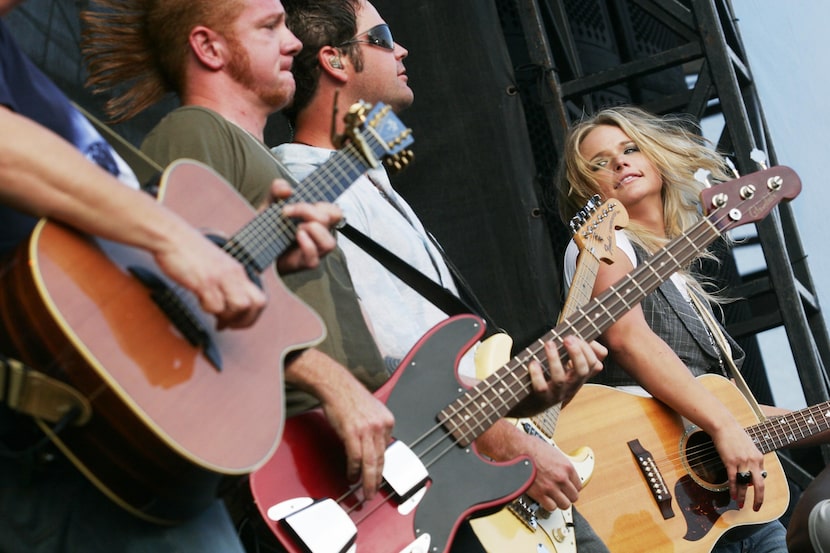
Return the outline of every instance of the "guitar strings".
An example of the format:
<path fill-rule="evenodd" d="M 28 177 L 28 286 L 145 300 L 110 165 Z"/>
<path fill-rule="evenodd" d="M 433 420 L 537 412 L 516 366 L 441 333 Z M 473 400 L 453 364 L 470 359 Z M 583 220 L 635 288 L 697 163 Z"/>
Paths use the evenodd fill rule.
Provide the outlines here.
<path fill-rule="evenodd" d="M 701 221 L 650 260 L 631 273 L 628 278 L 620 281 L 624 286 L 633 283 L 644 292 L 636 282 L 643 273 L 658 277 L 657 283 L 652 282 L 655 289 L 669 274 L 661 276 L 653 267 L 656 263 L 661 269 L 669 262 L 661 258 L 668 257 L 671 261 L 670 265 L 673 272 L 692 259 L 702 246 L 708 245 L 721 234 L 718 230 L 718 226 L 729 218 L 729 211 L 720 209 Z M 595 298 L 597 307 L 601 307 L 609 313 L 620 312 L 621 306 L 626 311 L 631 308 L 623 295 L 617 292 L 620 286 L 614 285 L 607 292 Z M 551 333 L 558 338 L 557 329 L 563 326 L 570 330 L 576 330 L 576 334 L 585 339 L 592 339 L 601 333 L 599 327 L 594 327 L 595 336 L 581 333 L 576 325 L 590 318 L 588 309 L 580 308 L 581 317 L 572 322 L 566 319 L 565 324 L 557 326 Z M 487 405 L 479 401 L 492 386 L 485 387 L 478 386 L 472 390 L 478 392 L 471 397 L 468 391 L 464 404 Z M 540 339 L 536 350 L 526 347 L 524 359 L 536 359 L 546 368 L 539 355 L 544 347 L 544 341 Z M 560 345 L 560 359 L 566 360 L 567 356 Z M 707 239 L 709 240 L 698 245 L 692 238 Z M 679 251 L 678 260 L 671 251 L 676 246 Z M 456 424 L 452 432 L 461 431 L 460 425 Z M 608 297 L 613 298 L 609 305 L 605 305 Z M 483 417 L 467 417 L 476 420 L 481 420 Z M 483 407 L 479 407 L 479 414 L 482 414 Z M 492 377 L 503 371 L 499 370 Z M 617 320 L 612 316 L 610 320 Z"/>
<path fill-rule="evenodd" d="M 291 179 L 295 190 L 290 198 L 273 203 L 231 238 L 227 251 L 239 259 L 241 254 L 247 254 L 257 259 L 265 255 L 266 259 L 259 262 L 258 267 L 260 271 L 289 247 L 293 243 L 297 227 L 291 219 L 284 217 L 281 212 L 284 205 L 306 201 L 333 201 L 364 172 L 369 165 L 352 160 L 359 159 L 360 154 L 355 146 L 350 143 L 338 151 L 324 164 L 300 182 Z M 369 142 L 375 142 L 374 135 L 370 135 Z"/>
<path fill-rule="evenodd" d="M 466 408 L 466 421 L 487 419 L 489 414 L 483 411 L 491 402 L 480 401 L 493 386 L 489 381 L 494 380 L 503 381 L 507 379 L 500 374 L 506 370 L 510 374 L 515 372 L 515 366 L 511 368 L 509 363 L 485 380 L 486 386 L 479 385 L 473 388 L 474 395 L 468 391 L 459 402 L 465 405 L 476 405 L 475 409 Z M 595 304 L 602 305 L 607 296 L 613 296 L 614 300 L 610 305 L 602 308 L 607 311 L 621 312 L 621 305 L 627 311 L 630 307 L 623 297 L 616 290 L 617 286 L 613 286 L 610 294 L 604 294 L 595 299 Z M 544 347 L 544 341 L 539 338 L 537 349 L 526 348 L 524 355 L 513 359 L 513 365 L 526 365 L 528 359 L 534 359 L 540 362 L 544 368 L 545 364 L 539 356 Z M 719 221 L 717 215 L 702 221 L 683 236 L 689 237 L 714 228 L 709 219 L 721 222 L 725 216 Z M 577 325 L 585 319 L 590 319 L 588 309 L 582 308 L 578 311 L 583 315 L 572 322 L 567 319 L 562 324 L 557 326 L 551 333 L 558 336 L 557 330 L 563 326 L 569 329 L 575 329 Z M 700 249 L 692 242 L 681 241 L 681 252 L 690 258 Z M 468 427 L 468 431 L 479 431 L 480 424 L 470 427 L 469 422 L 462 424 L 457 423 L 449 430 L 454 433 L 463 430 L 462 426 Z M 641 270 L 636 270 L 631 274 L 652 272 L 651 264 L 643 264 Z M 672 255 L 668 254 L 674 262 L 672 272 L 681 266 Z M 576 334 L 586 339 L 592 339 L 586 333 L 582 333 L 577 330 Z M 561 359 L 565 360 L 567 356 L 560 346 Z M 520 396 L 510 388 L 512 394 L 515 398 Z M 593 328 L 598 336 L 599 328 Z M 608 320 L 616 320 L 613 316 Z M 654 259 L 660 258 L 656 255 Z M 518 381 L 522 379 L 513 378 Z"/>
<path fill-rule="evenodd" d="M 365 171 L 366 165 L 351 161 L 359 158 L 360 154 L 355 146 L 349 143 L 320 168 L 300 183 L 295 183 L 295 191 L 288 200 L 273 203 L 233 235 L 221 246 L 223 250 L 243 264 L 259 273 L 269 265 L 294 242 L 297 226 L 291 219 L 283 217 L 281 212 L 284 205 L 305 200 L 310 201 L 314 199 L 312 192 L 322 190 L 324 198 L 333 200 Z M 183 305 L 175 310 L 179 315 L 188 319 L 196 326 L 201 326 L 196 320 L 196 313 L 201 313 L 201 308 L 193 293 L 174 281 L 166 281 L 167 292 L 178 299 Z M 375 135 L 370 132 L 367 140 L 371 147 L 378 142 Z M 332 186 L 330 182 L 341 183 L 338 187 Z M 179 307 L 168 302 L 168 308 Z"/>
<path fill-rule="evenodd" d="M 294 194 L 286 200 L 272 204 L 266 211 L 269 212 L 269 226 L 263 226 L 261 232 L 254 235 L 254 246 L 253 251 L 257 256 L 264 251 L 275 258 L 293 243 L 297 227 L 293 221 L 282 216 L 280 207 L 287 203 L 325 201 L 333 202 L 364 173 L 371 167 L 371 161 L 365 159 L 360 148 L 352 142 L 348 142 L 344 147 L 337 151 L 320 167 L 299 183 L 289 175 L 285 175 L 295 188 Z M 407 128 L 387 144 L 376 132 L 375 127 L 378 123 L 377 116 L 367 123 L 361 136 L 371 152 L 385 152 L 387 158 L 392 155 L 389 149 L 397 145 L 409 134 Z M 279 231 L 278 235 L 282 240 L 279 249 L 272 250 L 267 248 L 272 242 L 255 239 L 271 235 L 273 226 Z M 387 109 L 383 117 L 389 117 Z M 266 263 L 259 263 L 263 268 Z"/>
<path fill-rule="evenodd" d="M 256 270 L 260 272 L 283 252 L 293 243 L 297 227 L 293 221 L 282 216 L 281 211 L 283 205 L 305 201 L 312 202 L 322 200 L 332 202 L 370 167 L 371 161 L 364 159 L 362 150 L 351 140 L 327 160 L 321 167 L 314 171 L 302 182 L 297 182 L 289 173 L 283 176 L 293 184 L 295 190 L 290 198 L 274 203 L 236 234 L 225 249 L 247 265 L 252 261 L 256 263 Z M 376 132 L 376 127 L 387 118 L 391 116 L 388 106 L 381 109 L 364 123 L 363 132 L 360 136 L 370 152 L 384 152 L 387 157 L 394 155 L 389 149 L 401 145 L 410 133 L 409 129 L 405 128 L 387 144 Z M 245 129 L 242 129 L 250 136 L 252 140 L 273 158 L 273 153 Z M 274 237 L 273 228 L 276 227 L 276 241 L 262 240 L 262 237 Z M 246 234 L 251 244 L 243 245 Z M 337 182 L 337 187 L 330 186 L 329 181 Z M 268 254 L 264 259 L 259 259 L 263 254 Z M 324 192 L 321 198 L 320 189 Z"/>
<path fill-rule="evenodd" d="M 578 310 L 580 317 L 568 318 L 542 338 L 524 350 L 523 354 L 516 357 L 477 386 L 457 401 L 462 406 L 455 408 L 455 414 L 463 410 L 467 421 L 486 419 L 491 414 L 483 412 L 489 402 L 481 401 L 494 386 L 494 382 L 502 382 L 506 380 L 505 372 L 523 386 L 523 397 L 510 387 L 511 399 L 527 397 L 528 393 L 524 380 L 515 374 L 517 368 L 522 368 L 527 375 L 526 365 L 531 360 L 536 360 L 547 370 L 546 362 L 541 359 L 541 353 L 544 348 L 545 339 L 556 339 L 561 344 L 561 337 L 568 331 L 587 340 L 593 339 L 601 333 L 600 328 L 590 321 L 594 311 L 603 311 L 609 322 L 617 319 L 615 313 L 623 313 L 632 306 L 618 290 L 643 275 L 650 277 L 658 276 L 657 285 L 664 280 L 651 266 L 655 264 L 664 269 L 666 264 L 674 268 L 672 272 L 681 266 L 671 252 L 655 255 L 649 263 L 641 265 L 628 276 L 591 302 L 592 308 L 584 307 Z M 719 235 L 708 217 L 699 223 L 672 244 L 665 251 L 680 242 L 678 247 L 682 258 L 690 259 L 700 248 L 692 241 L 688 241 L 689 237 L 711 233 Z M 471 417 L 470 404 L 479 406 L 476 413 L 484 417 Z M 559 348 L 560 357 L 565 363 L 569 359 L 562 345 Z M 456 423 L 455 431 L 462 431 L 462 424 Z M 634 282 L 635 287 L 639 288 L 639 293 L 644 296 L 642 287 Z M 672 262 L 664 261 L 662 257 L 669 257 Z M 471 431 L 477 431 L 478 427 L 470 427 Z M 717 217 L 712 217 L 716 222 L 720 222 Z M 580 330 L 580 325 L 587 327 Z M 469 427 L 469 422 L 464 424 Z"/>
<path fill-rule="evenodd" d="M 511 390 L 513 399 L 528 396 L 525 379 L 514 374 L 518 366 L 524 367 L 529 360 L 538 360 L 549 376 L 549 369 L 540 357 L 546 339 L 552 339 L 559 342 L 560 359 L 567 362 L 568 356 L 561 343 L 562 337 L 567 331 L 588 340 L 598 337 L 603 329 L 592 322 L 592 317 L 599 317 L 604 312 L 607 325 L 616 320 L 618 315 L 627 311 L 633 306 L 625 297 L 632 294 L 632 288 L 625 288 L 632 285 L 640 295 L 639 301 L 669 277 L 668 269 L 674 272 L 693 259 L 697 252 L 721 235 L 721 228 L 729 229 L 729 224 L 723 225 L 733 213 L 730 209 L 720 208 L 703 219 L 652 257 L 648 262 L 637 267 L 626 277 L 592 300 L 590 309 L 583 307 L 579 309 L 580 317 L 569 317 L 545 336 L 536 341 L 536 350 L 531 346 L 525 349 L 524 356 L 519 356 L 486 379 L 463 397 L 458 399 L 445 410 L 452 410 L 454 416 L 463 411 L 469 421 L 469 410 L 463 407 L 472 403 L 479 405 L 487 404 L 486 395 L 496 384 L 505 381 L 507 376 L 513 376 L 514 381 L 523 387 L 523 396 Z M 766 193 L 761 197 L 755 197 L 756 203 L 783 190 L 764 187 Z M 770 206 L 778 201 L 761 203 Z M 462 425 L 456 424 L 456 430 L 460 431 Z M 625 294 L 620 293 L 621 288 L 626 290 Z M 678 250 L 676 258 L 674 249 Z"/>
<path fill-rule="evenodd" d="M 333 182 L 343 182 L 352 175 L 359 176 L 365 168 L 351 161 L 347 153 L 356 159 L 359 154 L 354 145 L 349 144 L 340 151 L 344 154 L 335 156 L 301 183 L 295 183 L 295 191 L 289 199 L 282 202 L 273 203 L 234 234 L 220 247 L 242 264 L 259 272 L 263 270 L 292 244 L 296 231 L 296 224 L 281 214 L 282 206 L 312 198 L 312 190 L 322 189 L 324 197 L 333 199 L 349 185 L 352 181 L 338 189 L 328 183 Z M 168 293 L 182 302 L 183 309 L 175 309 L 178 314 L 194 322 L 196 313 L 200 313 L 201 309 L 195 295 L 176 282 L 165 280 Z M 374 135 L 370 135 L 369 142 L 375 141 Z M 177 307 L 168 302 L 168 308 Z M 345 170 L 337 164 L 345 165 Z M 256 267 L 250 267 L 252 261 Z"/>
<path fill-rule="evenodd" d="M 824 402 L 788 414 L 774 417 L 750 426 L 744 429 L 762 453 L 765 454 L 791 444 L 799 439 L 808 437 L 825 430 L 830 429 L 830 402 Z M 709 442 L 688 449 L 687 457 L 692 465 L 701 465 L 707 470 L 723 467 L 723 463 L 713 443 Z M 678 461 L 682 466 L 683 452 L 678 452 L 678 455 L 666 456 L 662 459 L 677 466 Z"/>

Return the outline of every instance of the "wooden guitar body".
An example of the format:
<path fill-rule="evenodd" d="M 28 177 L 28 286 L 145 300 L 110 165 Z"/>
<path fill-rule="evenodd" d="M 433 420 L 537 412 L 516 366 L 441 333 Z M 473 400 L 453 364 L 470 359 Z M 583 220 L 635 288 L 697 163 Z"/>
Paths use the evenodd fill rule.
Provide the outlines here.
<path fill-rule="evenodd" d="M 541 545 L 550 553 L 576 553 L 577 546 L 571 509 L 546 511 L 527 494 L 523 494 L 498 512 L 471 520 L 471 526 L 485 549 L 491 553 L 511 550 L 522 553 L 536 553 Z M 513 341 L 508 335 L 500 333 L 489 337 L 476 348 L 475 359 L 477 375 L 482 380 L 509 361 Z M 547 412 L 532 418 L 508 419 L 525 432 L 545 441 L 551 446 L 558 449 L 552 438 L 561 407 L 557 404 Z M 573 465 L 583 485 L 587 483 L 593 471 L 594 455 L 590 448 L 581 447 L 570 455 L 564 454 Z"/>
<path fill-rule="evenodd" d="M 150 297 L 149 289 L 129 272 L 139 266 L 167 282 L 150 255 L 140 250 L 83 235 L 56 223 L 41 220 L 28 244 L 2 272 L 2 319 L 8 350 L 30 365 L 72 385 L 88 398 L 94 415 L 84 426 L 70 427 L 53 438 L 63 452 L 109 497 L 138 516 L 157 522 L 176 522 L 194 514 L 215 498 L 219 475 L 247 474 L 262 465 L 276 449 L 283 427 L 284 409 L 282 363 L 287 352 L 316 343 L 326 332 L 317 315 L 285 288 L 272 266 L 259 276 L 270 302 L 254 326 L 249 329 L 216 331 L 214 318 L 202 312 L 193 296 L 191 313 L 222 361 L 221 371 L 204 355 L 204 349 L 191 344 Z M 230 235 L 254 217 L 253 211 L 237 193 L 205 167 L 192 163 L 176 163 L 167 170 L 160 194 L 162 203 L 208 234 Z"/>
<path fill-rule="evenodd" d="M 780 462 L 773 452 L 764 456 L 764 466 L 769 474 L 766 483 L 764 504 L 759 512 L 752 511 L 752 490 L 750 486 L 744 508 L 740 510 L 727 491 L 713 491 L 706 489 L 692 479 L 682 460 L 695 446 L 685 447 L 683 440 L 685 430 L 679 417 L 659 401 L 603 386 L 587 384 L 562 413 L 555 435 L 556 442 L 564 449 L 587 441 L 596 454 L 592 484 L 583 489 L 576 506 L 613 553 L 704 553 L 710 551 L 724 532 L 733 527 L 772 521 L 784 513 L 789 501 L 789 489 Z M 727 406 L 742 425 L 749 426 L 758 422 L 753 410 L 741 393 L 729 380 L 713 375 L 705 375 L 698 379 Z M 635 440 L 649 453 L 656 469 L 647 479 L 628 443 Z M 663 484 L 670 497 L 663 494 L 664 507 L 659 506 L 651 487 L 653 480 Z"/>
<path fill-rule="evenodd" d="M 295 242 L 297 223 L 282 216 L 283 202 L 275 202 L 256 215 L 240 195 L 212 169 L 194 160 L 177 160 L 163 172 L 159 200 L 205 234 L 215 238 L 225 251 L 243 264 L 268 295 L 269 303 L 252 328 L 216 332 L 214 318 L 202 311 L 195 297 L 167 279 L 145 251 L 83 235 L 46 220 L 39 223 L 29 242 L 7 266 L 0 268 L 0 346 L 32 367 L 66 382 L 87 398 L 92 415 L 88 421 L 55 434 L 44 422 L 38 424 L 75 465 L 111 499 L 139 517 L 158 523 L 174 523 L 192 516 L 214 500 L 222 475 L 245 475 L 262 466 L 278 446 L 284 423 L 283 364 L 286 353 L 318 343 L 326 333 L 319 316 L 287 290 L 276 274 L 273 262 Z M 411 160 L 412 132 L 397 119 L 389 105 L 356 103 L 345 117 L 348 142 L 319 168 L 298 184 L 288 202 L 332 202 L 369 168 L 381 162 L 399 170 Z"/>

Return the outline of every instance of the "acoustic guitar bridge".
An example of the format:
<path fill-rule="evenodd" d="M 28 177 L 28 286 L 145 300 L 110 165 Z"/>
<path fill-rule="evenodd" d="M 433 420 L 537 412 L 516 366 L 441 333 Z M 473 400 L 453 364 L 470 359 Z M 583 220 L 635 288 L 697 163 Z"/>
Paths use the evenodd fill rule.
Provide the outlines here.
<path fill-rule="evenodd" d="M 626 443 L 634 456 L 635 460 L 643 475 L 665 521 L 666 520 L 675 516 L 671 504 L 672 496 L 658 467 L 651 453 L 640 444 L 639 440 L 635 439 Z"/>

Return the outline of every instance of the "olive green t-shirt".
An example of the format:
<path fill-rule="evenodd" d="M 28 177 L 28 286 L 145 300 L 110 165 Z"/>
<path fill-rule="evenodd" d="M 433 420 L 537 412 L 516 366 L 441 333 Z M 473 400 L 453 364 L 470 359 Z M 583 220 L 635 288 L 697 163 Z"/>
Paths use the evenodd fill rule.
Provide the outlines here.
<path fill-rule="evenodd" d="M 148 134 L 141 147 L 144 152 L 163 167 L 177 159 L 187 158 L 199 161 L 213 168 L 238 190 L 253 205 L 258 205 L 267 198 L 273 178 L 284 178 L 290 174 L 265 146 L 246 131 L 211 110 L 195 106 L 185 106 L 172 111 Z M 373 391 L 386 380 L 388 375 L 381 356 L 363 317 L 342 252 L 338 249 L 324 257 L 318 269 L 299 272 L 281 277 L 284 283 L 319 314 L 327 329 L 326 339 L 315 347 L 348 368 L 368 388 Z M 311 396 L 287 385 L 286 394 L 287 411 L 290 416 L 314 406 L 319 402 Z"/>
<path fill-rule="evenodd" d="M 289 174 L 282 164 L 256 139 L 244 130 L 211 110 L 196 106 L 185 106 L 172 111 L 159 122 L 146 137 L 141 146 L 142 151 L 164 167 L 176 159 L 189 158 L 202 162 L 214 169 L 230 183 L 253 205 L 260 205 L 266 198 L 273 179 Z"/>

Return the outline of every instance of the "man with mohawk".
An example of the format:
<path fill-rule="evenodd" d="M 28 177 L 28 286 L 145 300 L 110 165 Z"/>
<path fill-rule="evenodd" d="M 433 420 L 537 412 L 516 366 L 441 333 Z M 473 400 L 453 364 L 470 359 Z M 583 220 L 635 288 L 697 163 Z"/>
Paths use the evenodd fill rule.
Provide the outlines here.
<path fill-rule="evenodd" d="M 142 249 L 153 256 L 160 270 L 195 294 L 205 312 L 215 315 L 221 326 L 240 329 L 254 324 L 268 299 L 248 277 L 245 268 L 172 211 L 139 190 L 135 174 L 52 81 L 22 52 L 4 21 L 0 20 L 0 243 L 3 276 L 24 264 L 10 262 L 6 256 L 22 246 L 42 216 L 94 235 Z M 109 500 L 44 434 L 45 419 L 65 405 L 48 392 L 67 387 L 48 374 L 6 358 L 4 354 L 27 354 L 27 350 L 0 329 L 0 400 L 0 551 L 6 553 L 97 552 L 160 553 L 242 553 L 242 547 L 222 503 L 213 500 L 204 511 L 177 526 L 163 527 L 138 518 Z M 335 246 L 328 229 L 339 217 L 336 209 L 314 209 L 306 204 L 295 204 L 289 214 L 301 218 L 305 245 L 285 253 L 280 267 L 294 270 L 317 264 L 319 257 Z M 21 0 L 0 0 L 0 18 L 12 12 Z M 71 410 L 50 430 L 60 436 L 61 424 L 73 423 Z M 9 316 L 4 301 L 3 325 L 20 324 L 20 318 Z"/>
<path fill-rule="evenodd" d="M 291 69 L 293 58 L 301 49 L 301 44 L 285 25 L 285 13 L 279 0 L 164 0 L 99 0 L 85 13 L 82 46 L 90 71 L 89 85 L 95 90 L 116 90 L 120 93 L 106 104 L 109 113 L 115 121 L 129 119 L 170 93 L 176 94 L 183 105 L 165 117 L 146 137 L 141 149 L 162 166 L 178 158 L 193 158 L 214 168 L 253 205 L 259 205 L 266 192 L 264 184 L 288 174 L 262 141 L 268 116 L 289 103 L 295 87 Z M 289 415 L 320 404 L 346 446 L 349 476 L 362 479 L 365 492 L 371 496 L 380 484 L 383 456 L 394 421 L 390 411 L 366 389 L 377 387 L 388 377 L 358 308 L 338 249 L 322 260 L 319 268 L 283 278 L 324 318 L 328 332 L 324 342 L 295 356 L 285 371 Z M 348 359 L 351 371 L 332 358 L 341 356 L 343 336 L 367 345 Z M 355 315 L 343 323 L 334 310 Z"/>

